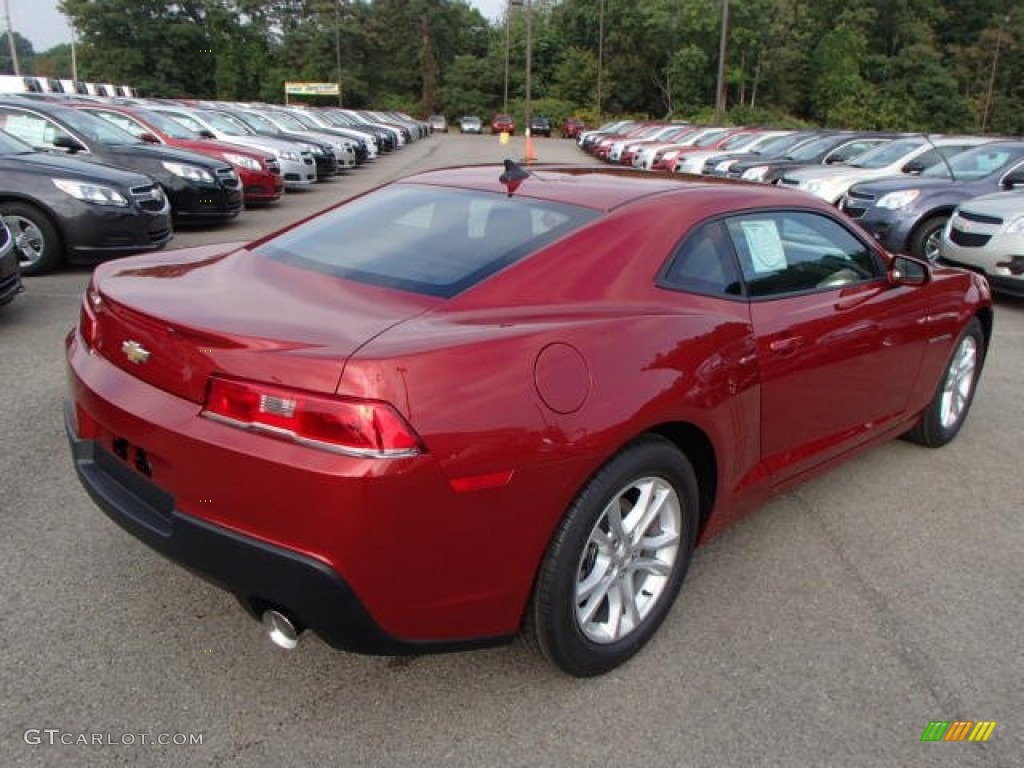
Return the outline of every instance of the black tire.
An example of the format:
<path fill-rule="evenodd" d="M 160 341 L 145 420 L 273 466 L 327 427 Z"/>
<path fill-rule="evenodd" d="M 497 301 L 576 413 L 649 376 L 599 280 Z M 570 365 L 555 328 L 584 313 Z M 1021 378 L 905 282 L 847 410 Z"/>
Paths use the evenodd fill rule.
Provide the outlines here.
<path fill-rule="evenodd" d="M 30 204 L 17 202 L 0 203 L 0 214 L 8 225 L 12 235 L 19 244 L 16 247 L 21 274 L 28 276 L 39 275 L 53 270 L 61 263 L 63 256 L 63 247 L 59 233 L 49 217 L 40 209 Z"/>
<path fill-rule="evenodd" d="M 983 364 L 986 350 L 984 332 L 978 318 L 972 318 L 958 337 L 949 361 L 944 369 L 934 396 L 915 426 L 903 436 L 908 440 L 927 447 L 941 447 L 955 438 L 969 412 Z M 964 360 L 962 356 L 965 352 L 969 353 L 973 363 L 968 375 L 964 368 Z"/>
<path fill-rule="evenodd" d="M 649 435 L 627 446 L 592 477 L 575 498 L 549 544 L 522 627 L 527 641 L 552 663 L 570 676 L 587 677 L 602 674 L 626 662 L 649 641 L 668 613 L 681 586 L 692 555 L 699 517 L 698 483 L 690 462 L 670 441 Z M 633 511 L 643 517 L 640 505 L 626 506 L 644 498 L 639 484 L 656 490 L 665 501 L 654 508 L 662 510 L 638 532 L 616 538 L 607 511 L 622 514 L 623 524 Z M 580 600 L 576 590 L 592 579 L 588 599 Z M 611 626 L 612 636 L 597 636 Z M 626 594 L 633 594 L 634 600 L 623 601 Z M 591 615 L 581 621 L 580 612 Z"/>
<path fill-rule="evenodd" d="M 938 260 L 937 239 L 945 225 L 949 217 L 945 215 L 938 215 L 925 220 L 917 229 L 912 236 L 909 249 L 912 256 L 934 263 Z"/>

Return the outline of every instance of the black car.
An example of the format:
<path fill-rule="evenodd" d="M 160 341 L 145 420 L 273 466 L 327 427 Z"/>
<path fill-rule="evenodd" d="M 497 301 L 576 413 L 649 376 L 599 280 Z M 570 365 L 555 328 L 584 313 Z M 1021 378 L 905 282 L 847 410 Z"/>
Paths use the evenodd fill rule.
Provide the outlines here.
<path fill-rule="evenodd" d="M 552 131 L 550 119 L 545 116 L 532 116 L 529 127 L 531 136 L 541 136 L 550 137 Z"/>
<path fill-rule="evenodd" d="M 172 237 L 170 206 L 159 184 L 145 175 L 67 156 L 36 151 L 20 140 L 0 130 L 0 212 L 14 239 L 14 248 L 23 275 L 35 275 L 51 270 L 64 260 L 75 263 L 89 263 L 123 255 L 162 248 Z"/>
<path fill-rule="evenodd" d="M 760 162 L 771 159 L 781 158 L 798 147 L 806 143 L 829 134 L 831 132 L 812 131 L 798 131 L 780 136 L 752 152 L 716 154 L 706 158 L 702 171 L 703 175 L 723 177 L 728 176 L 729 170 L 738 163 L 745 163 L 749 161 Z"/>
<path fill-rule="evenodd" d="M 0 306 L 7 304 L 23 289 L 20 277 L 18 258 L 14 239 L 10 232 L 5 225 L 4 220 L 0 217 Z"/>
<path fill-rule="evenodd" d="M 869 132 L 838 132 L 800 145 L 782 157 L 771 159 L 759 159 L 737 162 L 728 169 L 728 177 L 766 183 L 775 183 L 788 171 L 798 167 L 820 164 L 824 165 L 848 162 L 871 148 L 893 140 L 898 134 L 884 134 Z"/>
<path fill-rule="evenodd" d="M 234 217 L 241 211 L 243 202 L 241 181 L 230 164 L 205 155 L 144 142 L 110 123 L 85 112 L 60 105 L 12 98 L 0 100 L 0 128 L 39 149 L 64 152 L 81 159 L 144 173 L 159 182 L 170 202 L 172 212 L 176 219 L 221 219 Z"/>
<path fill-rule="evenodd" d="M 310 147 L 316 166 L 317 180 L 322 181 L 337 176 L 340 171 L 338 159 L 333 146 L 308 134 L 283 130 L 265 116 L 257 112 L 219 106 L 212 111 L 242 122 L 258 136 L 265 136 L 304 143 Z"/>
<path fill-rule="evenodd" d="M 934 261 L 938 258 L 942 230 L 958 204 L 971 198 L 1001 191 L 1024 187 L 1024 141 L 1014 140 L 988 143 L 958 154 L 930 167 L 918 176 L 910 178 L 901 177 L 854 184 L 840 203 L 840 209 L 873 235 L 892 253 L 904 253 Z"/>

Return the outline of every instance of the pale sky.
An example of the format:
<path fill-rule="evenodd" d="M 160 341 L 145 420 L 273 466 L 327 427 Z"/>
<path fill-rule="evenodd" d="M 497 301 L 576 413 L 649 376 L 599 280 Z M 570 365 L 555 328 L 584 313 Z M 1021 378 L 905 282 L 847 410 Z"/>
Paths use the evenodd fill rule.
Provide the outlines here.
<path fill-rule="evenodd" d="M 70 42 L 70 31 L 65 17 L 57 10 L 58 0 L 7 0 L 10 7 L 12 27 L 20 34 L 31 41 L 36 52 L 41 52 L 61 43 Z M 507 0 L 470 0 L 470 4 L 478 8 L 484 16 L 492 20 L 501 16 Z M 4 21 L 0 15 L 0 29 L 7 30 Z M 0 14 L 2 14 L 2 2 L 0 2 Z"/>

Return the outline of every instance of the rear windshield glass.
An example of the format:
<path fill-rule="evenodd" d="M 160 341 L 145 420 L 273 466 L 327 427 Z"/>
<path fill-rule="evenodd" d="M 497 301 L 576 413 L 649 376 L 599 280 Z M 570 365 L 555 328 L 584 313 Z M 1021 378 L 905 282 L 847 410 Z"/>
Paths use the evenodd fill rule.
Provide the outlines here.
<path fill-rule="evenodd" d="M 327 213 L 258 247 L 255 252 L 280 262 L 362 282 L 445 298 L 451 297 L 600 215 L 598 211 L 574 206 L 496 194 L 413 184 L 399 184 L 376 191 Z"/>

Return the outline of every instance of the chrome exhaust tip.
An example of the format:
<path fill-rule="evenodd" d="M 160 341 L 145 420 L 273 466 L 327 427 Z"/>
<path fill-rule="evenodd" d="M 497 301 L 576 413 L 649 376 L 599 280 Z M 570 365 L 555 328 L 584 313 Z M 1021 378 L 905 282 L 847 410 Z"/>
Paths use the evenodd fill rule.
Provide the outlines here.
<path fill-rule="evenodd" d="M 272 609 L 263 612 L 261 620 L 264 627 L 267 631 L 270 640 L 279 647 L 286 650 L 294 650 L 298 644 L 300 631 L 289 617 L 283 613 Z"/>

